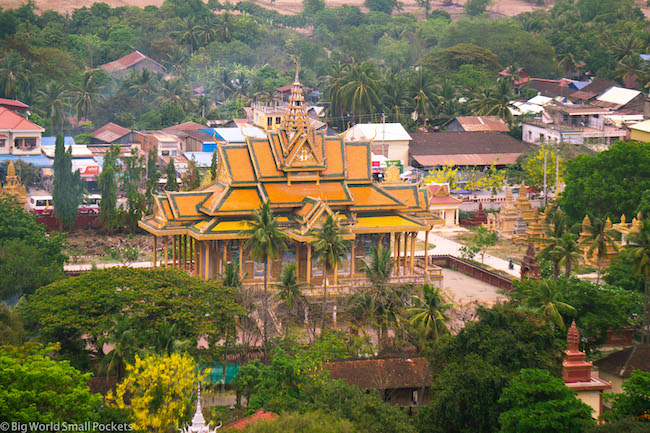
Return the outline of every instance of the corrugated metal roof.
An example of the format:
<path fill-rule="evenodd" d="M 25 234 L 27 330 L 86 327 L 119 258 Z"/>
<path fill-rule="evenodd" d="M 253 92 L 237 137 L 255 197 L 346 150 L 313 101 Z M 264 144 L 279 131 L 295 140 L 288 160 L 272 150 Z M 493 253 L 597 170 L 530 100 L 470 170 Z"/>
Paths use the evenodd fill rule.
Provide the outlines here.
<path fill-rule="evenodd" d="M 553 98 L 541 95 L 537 95 L 527 101 L 528 103 L 543 106 L 548 104 L 552 102 Z"/>
<path fill-rule="evenodd" d="M 504 132 L 509 132 L 509 129 L 503 120 L 496 116 L 461 116 L 456 118 L 456 119 L 466 132 L 472 132 L 487 131 Z"/>
<path fill-rule="evenodd" d="M 0 161 L 12 161 L 21 160 L 27 163 L 31 163 L 39 167 L 44 168 L 49 167 L 53 167 L 53 159 L 50 159 L 43 155 L 0 155 Z"/>
<path fill-rule="evenodd" d="M 204 132 L 213 137 L 216 135 L 216 138 L 227 142 L 228 143 L 245 143 L 245 137 L 260 138 L 266 138 L 266 132 L 256 127 L 245 127 L 241 128 L 237 127 L 232 128 L 202 128 L 198 130 Z"/>
<path fill-rule="evenodd" d="M 630 129 L 638 130 L 638 131 L 650 133 L 650 120 L 645 120 L 647 121 L 640 122 L 630 126 Z"/>
<path fill-rule="evenodd" d="M 367 123 L 363 124 L 358 124 L 354 126 L 346 133 L 346 141 L 362 141 L 374 139 L 375 142 L 382 141 L 410 141 L 412 138 L 400 123 Z"/>
<path fill-rule="evenodd" d="M 499 165 L 514 164 L 521 153 L 510 153 L 506 154 L 460 154 L 438 155 L 413 155 L 412 158 L 424 167 L 444 166 L 450 163 L 459 166 L 488 166 L 494 163 Z"/>
<path fill-rule="evenodd" d="M 41 145 L 44 146 L 56 145 L 56 137 L 52 136 L 43 136 L 41 139 Z M 74 142 L 74 137 L 70 136 L 65 136 L 64 139 L 64 144 L 65 146 L 76 145 L 75 140 Z"/>
<path fill-rule="evenodd" d="M 620 87 L 612 87 L 596 98 L 598 101 L 610 103 L 620 105 L 624 105 L 628 103 L 636 97 L 642 93 L 636 90 L 628 89 Z"/>
<path fill-rule="evenodd" d="M 209 167 L 211 164 L 213 152 L 196 152 L 183 152 L 183 154 L 188 161 L 193 160 L 195 161 L 198 167 Z"/>

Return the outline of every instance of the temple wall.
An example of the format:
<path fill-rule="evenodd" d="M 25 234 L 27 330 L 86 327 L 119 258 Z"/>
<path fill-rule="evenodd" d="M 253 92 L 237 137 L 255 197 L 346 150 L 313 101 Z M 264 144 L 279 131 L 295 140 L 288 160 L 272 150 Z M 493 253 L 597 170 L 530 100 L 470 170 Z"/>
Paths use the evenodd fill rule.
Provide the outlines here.
<path fill-rule="evenodd" d="M 601 414 L 601 393 L 598 391 L 578 391 L 578 398 L 588 405 L 592 408 L 592 417 L 597 420 Z"/>

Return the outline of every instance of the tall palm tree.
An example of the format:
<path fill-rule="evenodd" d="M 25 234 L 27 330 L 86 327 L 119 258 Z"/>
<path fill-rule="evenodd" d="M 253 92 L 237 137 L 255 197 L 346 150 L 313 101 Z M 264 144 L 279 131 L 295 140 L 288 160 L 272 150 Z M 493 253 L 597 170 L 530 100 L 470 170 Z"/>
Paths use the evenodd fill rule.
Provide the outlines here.
<path fill-rule="evenodd" d="M 423 298 L 415 297 L 413 299 L 417 305 L 408 310 L 409 318 L 409 322 L 414 326 L 420 330 L 425 338 L 430 338 L 436 343 L 440 336 L 450 332 L 446 324 L 449 320 L 448 312 L 452 309 L 453 304 L 446 301 L 443 293 L 440 288 L 427 284 L 423 284 Z"/>
<path fill-rule="evenodd" d="M 189 16 L 181 20 L 181 28 L 178 33 L 180 42 L 189 45 L 190 49 L 190 54 L 194 52 L 198 45 L 198 36 L 201 30 L 200 26 L 196 24 L 194 17 Z"/>
<path fill-rule="evenodd" d="M 88 116 L 88 112 L 91 111 L 94 105 L 101 97 L 101 91 L 104 87 L 97 85 L 95 78 L 95 74 L 87 71 L 82 77 L 82 82 L 72 94 L 76 101 L 75 110 L 79 119 L 86 119 Z"/>
<path fill-rule="evenodd" d="M 573 266 L 578 264 L 581 256 L 581 251 L 577 241 L 577 236 L 572 233 L 564 233 L 560 239 L 556 246 L 557 254 L 560 259 L 559 264 L 565 266 L 565 277 L 567 281 L 570 277 Z"/>
<path fill-rule="evenodd" d="M 354 63 L 350 67 L 347 74 L 342 78 L 343 82 L 340 89 L 343 104 L 351 114 L 357 116 L 360 122 L 364 115 L 375 113 L 382 103 L 379 98 L 380 84 L 375 65 L 370 62 Z"/>
<path fill-rule="evenodd" d="M 159 92 L 159 96 L 156 98 L 156 102 L 160 105 L 167 103 L 184 107 L 191 98 L 191 92 L 186 82 L 180 78 L 176 78 L 164 81 L 163 85 Z"/>
<path fill-rule="evenodd" d="M 470 107 L 474 110 L 477 115 L 493 115 L 501 118 L 507 124 L 511 126 L 515 118 L 509 108 L 514 108 L 512 101 L 516 98 L 511 90 L 510 83 L 506 80 L 500 80 L 495 87 L 488 89 L 470 102 Z"/>
<path fill-rule="evenodd" d="M 394 113 L 393 122 L 401 122 L 401 110 L 408 104 L 408 98 L 406 90 L 406 81 L 401 76 L 389 69 L 387 69 L 382 76 L 382 95 L 381 99 L 385 109 L 387 112 Z"/>
<path fill-rule="evenodd" d="M 650 325 L 650 319 L 648 281 L 650 278 L 650 219 L 643 219 L 642 224 L 638 232 L 631 232 L 627 238 L 629 243 L 624 247 L 629 250 L 634 261 L 634 268 L 636 273 L 642 275 L 644 280 L 644 314 L 642 341 L 645 345 L 650 343 L 650 336 L 647 329 Z"/>
<path fill-rule="evenodd" d="M 52 81 L 47 83 L 44 89 L 39 91 L 37 99 L 38 105 L 44 114 L 48 117 L 55 132 L 59 132 L 65 120 L 65 112 L 69 106 L 68 100 L 69 94 L 65 87 L 65 83 Z"/>
<path fill-rule="evenodd" d="M 545 223 L 545 237 L 537 240 L 537 241 L 545 243 L 545 247 L 537 254 L 537 259 L 543 259 L 551 261 L 553 264 L 553 268 L 554 282 L 557 282 L 560 270 L 560 263 L 562 260 L 558 247 L 562 240 L 563 235 L 567 232 L 567 217 L 561 209 L 557 209 L 547 215 Z"/>
<path fill-rule="evenodd" d="M 530 284 L 524 292 L 523 303 L 530 308 L 535 308 L 541 315 L 555 324 L 559 329 L 564 330 L 566 329 L 563 318 L 561 313 L 569 314 L 575 317 L 576 313 L 576 309 L 572 306 L 562 301 L 562 295 L 560 289 L 556 284 L 549 280 L 541 280 Z"/>
<path fill-rule="evenodd" d="M 252 216 L 252 220 L 248 223 L 251 227 L 240 232 L 240 235 L 247 237 L 244 247 L 249 250 L 252 259 L 264 262 L 264 302 L 266 302 L 268 295 L 268 270 L 269 262 L 278 257 L 281 251 L 286 249 L 286 243 L 289 239 L 287 235 L 279 228 L 278 223 L 271 208 L 269 201 L 267 199 Z M 263 314 L 263 341 L 265 360 L 268 354 L 268 315 L 267 306 L 265 304 Z"/>
<path fill-rule="evenodd" d="M 347 228 L 341 227 L 337 219 L 332 215 L 328 215 L 320 228 L 310 230 L 309 235 L 313 238 L 312 245 L 314 249 L 314 257 L 319 260 L 323 268 L 323 308 L 325 309 L 327 301 L 327 290 L 328 280 L 327 275 L 329 268 L 333 270 L 335 280 L 337 271 L 343 257 L 347 255 L 348 249 L 352 242 L 344 237 L 350 232 Z M 323 315 L 323 326 L 326 321 Z"/>
<path fill-rule="evenodd" d="M 591 258 L 595 252 L 596 253 L 597 261 L 597 286 L 599 286 L 603 259 L 606 258 L 609 251 L 617 251 L 617 247 L 614 241 L 614 237 L 618 234 L 610 228 L 606 222 L 599 218 L 595 218 L 590 220 L 588 225 L 584 227 L 588 235 L 583 241 L 583 245 L 588 247 L 587 253 L 587 257 Z"/>
<path fill-rule="evenodd" d="M 120 318 L 116 317 L 112 317 L 112 326 L 104 337 L 99 339 L 99 350 L 101 351 L 104 345 L 107 344 L 114 346 L 103 361 L 106 371 L 107 377 L 115 373 L 118 380 L 124 377 L 127 363 L 133 360 L 134 357 L 140 350 L 136 335 L 132 332 L 132 324 L 128 317 Z"/>
<path fill-rule="evenodd" d="M 157 91 L 156 75 L 148 69 L 144 69 L 139 72 L 134 70 L 130 78 L 130 82 L 129 91 L 133 93 L 136 97 L 147 98 Z"/>
<path fill-rule="evenodd" d="M 391 257 L 391 250 L 380 245 L 378 246 L 372 245 L 370 249 L 370 262 L 362 261 L 361 269 L 368 279 L 375 287 L 380 288 L 384 287 L 390 279 L 394 265 L 394 261 Z"/>
<path fill-rule="evenodd" d="M 349 66 L 344 64 L 339 61 L 339 62 L 333 64 L 330 68 L 329 74 L 321 79 L 326 83 L 326 88 L 324 96 L 327 102 L 327 112 L 330 119 L 338 118 L 338 125 L 345 125 L 344 118 L 346 108 L 344 104 L 343 97 L 341 91 L 345 76 L 348 74 Z"/>
<path fill-rule="evenodd" d="M 417 114 L 418 119 L 425 125 L 428 118 L 431 114 L 438 100 L 435 95 L 436 89 L 432 74 L 428 69 L 420 68 L 410 75 L 408 82 L 408 96 L 413 100 L 414 110 Z"/>
<path fill-rule="evenodd" d="M 171 324 L 165 320 L 160 326 L 160 327 L 151 333 L 149 340 L 149 342 L 154 351 L 161 354 L 169 355 L 182 352 L 189 348 L 191 340 L 188 339 L 180 340 L 180 330 L 178 329 L 176 324 Z"/>
<path fill-rule="evenodd" d="M 5 54 L 0 62 L 0 87 L 3 91 L 3 97 L 13 99 L 17 98 L 18 88 L 21 82 L 26 78 L 25 61 L 16 51 L 11 51 Z"/>
<path fill-rule="evenodd" d="M 217 20 L 216 31 L 216 35 L 218 40 L 222 42 L 229 42 L 232 36 L 232 29 L 234 21 L 232 13 L 225 12 L 219 16 Z"/>
<path fill-rule="evenodd" d="M 302 292 L 302 289 L 306 284 L 299 283 L 296 271 L 296 264 L 292 263 L 284 267 L 280 277 L 280 283 L 273 285 L 279 290 L 275 298 L 282 301 L 290 312 L 295 315 L 295 311 L 300 302 L 305 302 L 305 297 Z M 288 326 L 284 329 L 288 331 Z"/>

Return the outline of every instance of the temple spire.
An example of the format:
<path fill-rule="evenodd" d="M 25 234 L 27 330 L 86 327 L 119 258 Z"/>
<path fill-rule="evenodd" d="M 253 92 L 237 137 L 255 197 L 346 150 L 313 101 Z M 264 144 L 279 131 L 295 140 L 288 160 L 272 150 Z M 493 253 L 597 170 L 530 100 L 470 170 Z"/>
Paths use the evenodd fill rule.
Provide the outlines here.
<path fill-rule="evenodd" d="M 201 402 L 201 396 L 200 381 L 197 387 L 197 395 L 196 410 L 194 415 L 192 419 L 191 425 L 185 427 L 179 430 L 183 433 L 213 433 L 222 426 L 221 424 L 214 429 L 209 429 L 209 425 L 210 424 L 206 425 L 205 419 L 202 413 Z"/>
<path fill-rule="evenodd" d="M 289 103 L 283 117 L 281 127 L 288 132 L 296 132 L 301 131 L 306 132 L 308 123 L 307 116 L 305 111 L 303 90 L 302 85 L 299 81 L 298 69 L 297 67 L 295 79 L 289 98 Z"/>

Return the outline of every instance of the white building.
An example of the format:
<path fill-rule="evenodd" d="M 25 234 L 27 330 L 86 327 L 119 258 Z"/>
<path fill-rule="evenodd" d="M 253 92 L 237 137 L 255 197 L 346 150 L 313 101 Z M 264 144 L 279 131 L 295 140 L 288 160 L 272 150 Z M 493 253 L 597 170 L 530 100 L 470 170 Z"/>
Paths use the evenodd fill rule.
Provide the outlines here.
<path fill-rule="evenodd" d="M 385 156 L 389 160 L 400 160 L 404 166 L 408 165 L 409 159 L 409 148 L 412 138 L 400 123 L 368 123 L 364 124 L 358 124 L 349 129 L 345 134 L 345 141 L 367 141 L 372 140 L 372 153 Z"/>
<path fill-rule="evenodd" d="M 4 107 L 0 107 L 0 154 L 25 155 L 41 155 L 41 137 L 45 129 L 31 122 L 24 117 L 17 113 Z"/>

